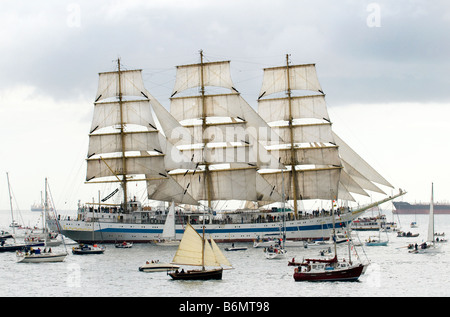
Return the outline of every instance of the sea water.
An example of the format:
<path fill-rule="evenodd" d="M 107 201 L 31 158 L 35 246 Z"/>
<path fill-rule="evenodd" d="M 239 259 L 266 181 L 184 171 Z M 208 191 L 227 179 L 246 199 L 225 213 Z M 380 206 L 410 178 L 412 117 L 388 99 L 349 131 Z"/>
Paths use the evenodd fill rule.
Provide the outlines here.
<path fill-rule="evenodd" d="M 177 247 L 163 247 L 150 244 L 135 244 L 131 249 L 119 249 L 110 244 L 106 246 L 105 254 L 98 255 L 74 255 L 70 252 L 73 245 L 66 245 L 69 254 L 63 263 L 18 263 L 14 252 L 0 253 L 0 296 L 92 296 L 99 297 L 132 296 L 169 297 L 175 296 L 192 297 L 296 297 L 325 296 L 413 296 L 450 296 L 450 243 L 441 244 L 441 252 L 436 254 L 410 254 L 406 247 L 410 243 L 426 241 L 428 225 L 428 215 L 404 215 L 394 216 L 387 210 L 386 215 L 389 221 L 393 220 L 401 225 L 402 230 L 421 233 L 418 238 L 398 238 L 396 232 L 388 233 L 389 245 L 357 248 L 358 254 L 364 261 L 370 261 L 370 265 L 364 275 L 356 282 L 295 282 L 293 278 L 294 267 L 286 265 L 294 256 L 297 261 L 310 257 L 319 257 L 319 249 L 315 248 L 306 249 L 301 247 L 289 248 L 286 259 L 272 260 L 266 259 L 261 248 L 253 248 L 252 243 L 235 243 L 236 246 L 248 246 L 246 251 L 223 252 L 233 265 L 233 269 L 223 271 L 223 280 L 213 281 L 174 281 L 165 272 L 153 273 L 141 272 L 137 269 L 147 261 L 156 260 L 163 262 L 171 262 Z M 27 226 L 34 226 L 41 223 L 39 212 L 23 211 L 15 219 L 20 223 Z M 435 215 L 435 232 L 445 232 L 450 239 L 450 215 Z M 10 231 L 11 216 L 9 211 L 0 211 L 0 229 Z M 374 232 L 353 232 L 354 241 L 363 243 L 371 236 L 378 234 Z M 348 247 L 341 244 L 338 248 L 338 257 L 348 257 Z M 409 225 L 411 221 L 417 221 L 420 227 L 412 230 Z M 64 246 L 58 246 L 52 250 L 64 250 Z M 218 244 L 223 249 L 230 244 Z M 21 235 L 21 230 L 16 230 L 17 235 Z M 75 212 L 66 212 L 75 216 Z M 381 237 L 386 238 L 385 232 Z"/>

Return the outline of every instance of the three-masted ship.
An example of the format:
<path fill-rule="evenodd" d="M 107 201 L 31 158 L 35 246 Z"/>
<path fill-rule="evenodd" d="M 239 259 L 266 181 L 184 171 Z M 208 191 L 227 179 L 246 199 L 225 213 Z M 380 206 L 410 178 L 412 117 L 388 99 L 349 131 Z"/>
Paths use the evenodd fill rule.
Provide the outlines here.
<path fill-rule="evenodd" d="M 265 69 L 261 95 L 257 113 L 241 96 L 232 81 L 229 61 L 205 62 L 201 51 L 200 63 L 178 66 L 175 85 L 169 112 L 144 88 L 141 70 L 123 70 L 119 60 L 116 72 L 99 73 L 99 85 L 94 107 L 87 161 L 87 183 L 105 183 L 121 185 L 99 202 L 80 205 L 76 219 L 59 219 L 63 235 L 83 243 L 127 241 L 132 242 L 149 242 L 161 238 L 167 210 L 144 208 L 131 192 L 129 182 L 145 182 L 148 200 L 177 203 L 176 237 L 180 239 L 188 222 L 199 232 L 203 230 L 218 242 L 245 242 L 285 232 L 287 240 L 326 239 L 330 237 L 333 217 L 324 211 L 317 218 L 305 214 L 301 202 L 316 199 L 329 201 L 354 200 L 352 193 L 367 195 L 367 191 L 383 192 L 375 183 L 393 187 L 337 136 L 332 131 L 324 97 L 313 65 L 290 65 L 288 57 L 284 66 Z M 401 190 L 399 194 L 357 209 L 343 208 L 336 219 L 336 228 L 344 228 L 367 209 L 402 195 Z M 281 202 L 283 185 L 286 190 L 285 199 L 292 210 L 277 208 L 264 208 L 267 204 Z M 230 202 L 241 202 L 254 208 L 221 211 L 221 206 Z M 123 193 L 120 204 L 108 204 L 110 197 L 117 197 L 116 192 Z M 298 91 L 312 91 L 312 94 L 296 95 Z M 48 224 L 56 226 L 56 220 L 50 220 Z"/>

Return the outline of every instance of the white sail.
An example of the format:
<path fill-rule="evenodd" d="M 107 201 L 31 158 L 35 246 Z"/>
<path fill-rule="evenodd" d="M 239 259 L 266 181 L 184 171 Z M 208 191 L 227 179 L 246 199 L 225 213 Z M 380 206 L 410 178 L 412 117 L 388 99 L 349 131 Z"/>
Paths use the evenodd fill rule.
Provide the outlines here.
<path fill-rule="evenodd" d="M 156 177 L 161 173 L 165 172 L 164 155 L 160 154 L 155 155 L 143 154 L 145 155 L 131 156 L 126 156 L 126 174 L 136 175 L 139 174 L 147 174 Z M 107 177 L 113 177 L 117 175 L 124 175 L 124 172 L 122 162 L 123 157 L 102 158 L 103 159 L 95 158 L 91 158 L 87 160 L 87 171 L 86 175 L 88 181 L 94 178 Z"/>
<path fill-rule="evenodd" d="M 171 175 L 167 174 L 164 176 L 160 175 L 156 177 L 152 178 L 150 175 L 146 175 L 147 184 L 147 188 L 148 198 L 153 200 L 160 201 L 174 201 L 181 204 L 196 205 L 198 204 L 198 201 L 193 198 L 179 183 L 175 181 Z"/>
<path fill-rule="evenodd" d="M 204 241 L 200 235 L 195 230 L 190 224 L 187 224 L 186 228 L 179 246 L 175 255 L 172 261 L 175 264 L 197 266 L 213 266 L 217 267 L 221 265 L 217 260 L 211 247 L 207 240 Z M 204 242 L 204 256 L 203 253 L 203 240 Z"/>
<path fill-rule="evenodd" d="M 172 202 L 169 208 L 169 212 L 167 215 L 164 226 L 163 230 L 162 237 L 167 240 L 175 240 L 176 236 L 175 225 L 175 207 L 174 202 Z"/>
<path fill-rule="evenodd" d="M 98 153 L 110 153 L 119 152 L 122 150 L 121 141 L 122 135 L 118 132 L 112 132 L 114 133 L 92 134 L 90 137 L 88 152 L 88 158 Z M 158 134 L 156 130 L 152 131 L 140 131 L 130 132 L 125 134 L 125 151 L 139 151 L 156 150 L 161 151 L 158 142 Z"/>
<path fill-rule="evenodd" d="M 224 87 L 232 90 L 233 85 L 231 78 L 231 74 L 229 65 L 230 61 L 220 61 L 218 62 L 212 62 L 205 64 L 197 64 L 177 66 L 177 71 L 176 82 L 173 91 L 173 95 L 184 90 L 191 88 L 203 86 L 211 86 Z"/>
<path fill-rule="evenodd" d="M 361 176 L 357 176 L 360 178 L 363 177 L 370 181 L 389 187 L 393 188 L 393 186 L 382 176 L 363 159 L 352 149 L 339 137 L 334 133 L 333 134 L 334 139 L 339 147 L 339 154 L 343 161 L 345 161 L 348 166 L 346 170 L 350 168 L 350 166 L 360 173 Z M 365 188 L 372 191 L 378 191 L 384 194 L 384 192 L 371 186 L 371 188 Z"/>
<path fill-rule="evenodd" d="M 151 113 L 151 109 L 148 100 L 124 100 L 120 105 L 118 101 L 106 102 L 98 102 L 94 103 L 94 114 L 91 129 L 91 133 L 98 129 L 106 127 L 113 127 L 118 125 L 122 122 L 128 125 L 132 124 L 150 128 L 155 126 Z M 122 109 L 122 116 L 121 113 L 121 107 Z"/>
<path fill-rule="evenodd" d="M 282 67 L 264 68 L 264 75 L 261 89 L 260 96 L 274 94 L 272 93 L 284 92 L 288 90 L 302 90 L 321 91 L 321 87 L 316 73 L 315 64 L 309 64 L 307 65 L 294 65 L 289 67 L 289 77 L 287 74 L 287 67 Z"/>
<path fill-rule="evenodd" d="M 116 71 L 99 73 L 99 78 L 97 94 L 96 101 L 97 101 L 114 97 L 119 97 L 119 90 L 123 96 L 146 97 L 141 93 L 146 91 L 144 85 L 142 77 L 141 70 L 121 70 L 121 79 L 119 83 Z M 118 88 L 120 83 L 120 89 Z"/>
<path fill-rule="evenodd" d="M 324 119 L 329 120 L 329 118 L 324 95 L 314 95 L 310 96 L 293 96 L 291 102 L 291 110 L 293 118 L 307 118 Z M 262 118 L 268 122 L 279 121 L 289 121 L 289 101 L 285 98 L 270 98 L 268 99 L 260 99 L 258 105 L 258 112 Z"/>
<path fill-rule="evenodd" d="M 243 200 L 256 201 L 260 200 L 269 201 L 277 201 L 281 199 L 278 193 L 269 185 L 256 173 L 256 169 L 252 167 L 233 169 L 227 168 L 210 170 L 209 174 L 211 185 L 209 195 L 205 189 L 206 178 L 204 170 L 191 171 L 186 174 L 170 174 L 183 188 L 187 188 L 189 194 L 196 200 L 208 200 L 208 196 L 213 200 Z"/>

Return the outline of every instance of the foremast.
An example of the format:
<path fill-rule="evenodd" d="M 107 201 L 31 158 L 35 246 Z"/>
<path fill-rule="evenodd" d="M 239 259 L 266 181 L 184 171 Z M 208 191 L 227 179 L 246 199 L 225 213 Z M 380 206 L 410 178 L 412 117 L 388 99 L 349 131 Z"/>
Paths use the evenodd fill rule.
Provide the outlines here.
<path fill-rule="evenodd" d="M 99 73 L 99 81 L 97 95 L 94 104 L 94 113 L 89 138 L 89 146 L 87 158 L 87 166 L 86 183 L 119 183 L 123 191 L 123 201 L 121 205 L 121 212 L 126 213 L 130 212 L 128 205 L 129 198 L 127 185 L 129 181 L 145 181 L 147 185 L 148 198 L 162 201 L 192 204 L 198 203 L 168 174 L 170 170 L 179 169 L 189 169 L 193 165 L 158 131 L 152 115 L 153 103 L 158 109 L 158 113 L 171 121 L 169 115 L 162 110 L 158 102 L 145 90 L 141 70 L 123 70 L 119 58 L 117 64 L 117 71 Z"/>
<path fill-rule="evenodd" d="M 125 145 L 125 132 L 124 128 L 125 124 L 123 118 L 123 105 L 121 83 L 121 78 L 120 57 L 117 61 L 118 69 L 118 91 L 120 118 L 120 137 L 121 141 L 122 163 L 122 172 L 123 170 L 121 185 L 122 185 L 124 201 L 124 210 L 127 214 L 127 200 L 128 202 L 127 195 L 127 168 L 126 164 Z"/>

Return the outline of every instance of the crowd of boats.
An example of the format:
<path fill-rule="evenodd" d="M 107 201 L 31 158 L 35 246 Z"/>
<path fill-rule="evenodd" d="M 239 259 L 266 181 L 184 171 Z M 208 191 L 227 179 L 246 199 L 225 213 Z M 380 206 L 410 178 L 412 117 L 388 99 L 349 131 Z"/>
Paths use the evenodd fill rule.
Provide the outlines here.
<path fill-rule="evenodd" d="M 394 223 L 388 223 L 382 216 L 361 218 L 367 210 L 404 195 L 405 191 L 399 189 L 398 194 L 388 196 L 381 188 L 393 186 L 332 131 L 324 94 L 318 80 L 314 64 L 292 65 L 288 54 L 284 66 L 265 68 L 257 113 L 242 97 L 232 82 L 229 61 L 206 62 L 200 50 L 200 63 L 178 66 L 170 113 L 145 89 L 141 70 L 123 70 L 119 58 L 116 71 L 100 73 L 88 148 L 86 182 L 90 184 L 106 184 L 116 187 L 102 199 L 99 190 L 98 201 L 85 204 L 79 203 L 76 217 L 59 216 L 47 193 L 47 179 L 45 185 L 45 196 L 40 206 L 32 207 L 45 213 L 44 239 L 7 243 L 10 238 L 6 232 L 1 239 L 0 252 L 15 251 L 20 262 L 62 262 L 69 255 L 65 239 L 73 240 L 72 255 L 99 256 L 107 251 L 103 244 L 112 243 L 116 248 L 131 249 L 135 242 L 177 247 L 172 262 L 148 261 L 138 269 L 144 272 L 170 271 L 169 276 L 175 280 L 222 279 L 223 270 L 234 268 L 216 242 L 232 244 L 223 251 L 245 252 L 247 248 L 233 246 L 234 242 L 254 242 L 254 248 L 261 247 L 267 260 L 288 259 L 287 247 L 320 248 L 320 256 L 296 262 L 294 258 L 287 263 L 294 267 L 293 277 L 295 281 L 355 281 L 364 273 L 370 262 L 352 253 L 357 250 L 350 231 L 377 230 L 378 234 L 370 237 L 361 247 L 385 246 L 390 242 L 382 237 L 383 231 L 396 230 Z M 145 183 L 147 199 L 171 205 L 160 208 L 145 207 L 131 193 L 129 182 Z M 369 196 L 368 192 L 374 192 L 388 197 L 369 204 L 349 207 L 349 203 L 355 202 L 354 194 Z M 228 212 L 217 207 L 223 202 L 241 201 L 246 205 Z M 301 210 L 304 201 L 321 201 L 320 206 L 307 213 Z M 50 245 L 59 237 L 64 250 L 56 252 Z M 409 252 L 418 253 L 432 248 L 415 246 Z M 185 269 L 181 266 L 197 267 L 201 269 Z M 348 247 L 345 253 L 338 245 Z M 411 237 L 407 233 L 398 237 Z"/>
<path fill-rule="evenodd" d="M 386 246 L 390 240 L 380 239 L 380 234 L 390 232 L 397 232 L 397 238 L 416 238 L 420 234 L 404 234 L 395 222 L 387 223 L 385 215 L 380 215 L 372 217 L 364 217 L 354 220 L 350 226 L 338 231 L 334 228 L 329 239 L 325 239 L 310 241 L 297 241 L 287 240 L 285 235 L 262 237 L 254 241 L 252 247 L 262 249 L 266 260 L 286 260 L 281 262 L 294 267 L 293 275 L 294 281 L 351 281 L 358 280 L 365 272 L 370 263 L 368 259 L 363 260 L 358 253 L 356 247 Z M 204 231 L 199 233 L 188 223 L 181 240 L 163 239 L 153 241 L 154 245 L 174 246 L 174 259 L 170 262 L 161 262 L 157 260 L 149 260 L 137 269 L 143 273 L 165 272 L 174 280 L 197 280 L 222 279 L 224 268 L 229 269 L 234 268 L 216 243 L 213 238 L 207 239 Z M 31 230 L 22 236 L 24 242 L 8 244 L 7 240 L 14 239 L 16 235 L 5 231 L 1 231 L 0 240 L 0 251 L 5 252 L 12 251 L 16 252 L 18 263 L 63 262 L 68 255 L 64 237 L 58 233 L 46 230 Z M 429 228 L 433 233 L 432 241 L 409 243 L 403 247 L 410 253 L 422 253 L 439 252 L 439 245 L 446 242 L 445 233 L 434 233 L 434 213 L 430 209 Z M 103 245 L 79 243 L 72 247 L 72 255 L 89 255 L 102 254 L 107 250 Z M 305 258 L 301 261 L 296 261 L 295 257 L 289 260 L 289 250 L 300 250 L 309 249 L 315 250 L 317 256 Z M 248 246 L 232 244 L 222 250 L 226 252 L 247 252 Z M 363 244 L 359 241 L 358 231 L 375 231 L 379 236 L 369 236 Z M 121 241 L 114 244 L 115 248 L 121 248 L 128 249 L 134 247 L 132 242 Z M 202 269 L 188 269 L 182 266 L 200 266 Z M 64 250 L 53 251 L 62 245 Z M 347 251 L 341 247 L 345 245 L 349 246 Z M 362 227 L 362 222 L 368 225 Z M 169 218 L 174 215 L 170 213 Z M 358 238 L 354 237 L 355 232 Z"/>

